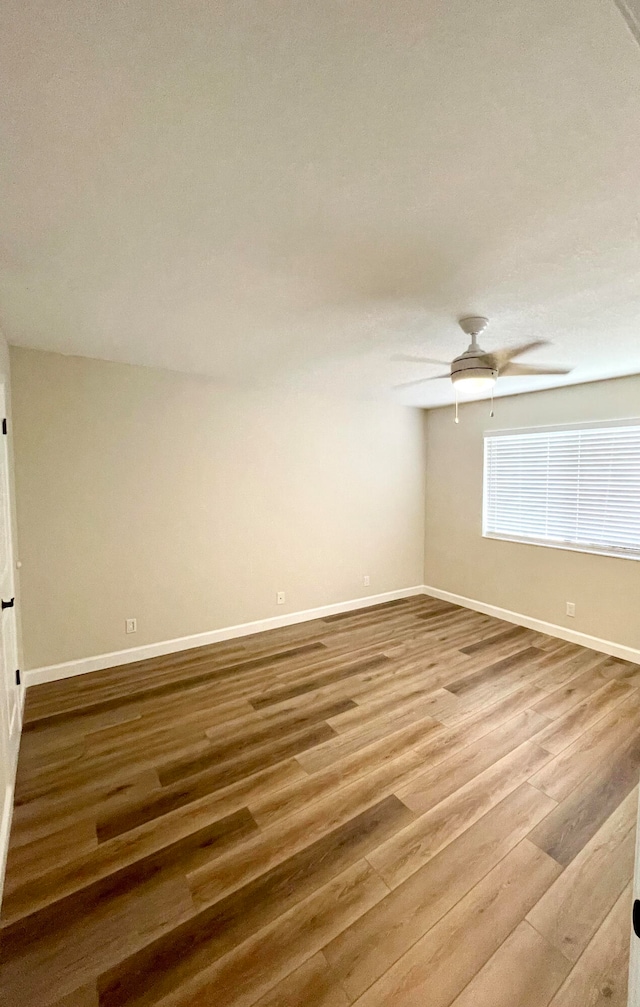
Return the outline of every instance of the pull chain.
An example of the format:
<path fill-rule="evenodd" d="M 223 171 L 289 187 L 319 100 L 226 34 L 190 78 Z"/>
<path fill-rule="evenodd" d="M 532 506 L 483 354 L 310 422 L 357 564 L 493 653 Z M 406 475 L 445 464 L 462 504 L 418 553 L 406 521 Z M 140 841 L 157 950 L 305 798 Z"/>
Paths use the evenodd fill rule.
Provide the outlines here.
<path fill-rule="evenodd" d="M 458 393 L 456 388 L 455 391 L 455 423 L 457 424 L 459 423 L 458 406 Z"/>
<path fill-rule="evenodd" d="M 494 397 L 493 388 L 492 386 L 491 393 L 491 398 L 490 417 L 493 418 L 494 416 Z"/>

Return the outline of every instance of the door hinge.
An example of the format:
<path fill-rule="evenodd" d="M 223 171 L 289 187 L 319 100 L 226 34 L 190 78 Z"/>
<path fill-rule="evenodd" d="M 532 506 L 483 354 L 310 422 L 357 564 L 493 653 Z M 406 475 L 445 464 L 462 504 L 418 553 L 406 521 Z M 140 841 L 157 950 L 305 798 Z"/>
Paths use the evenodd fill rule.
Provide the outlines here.
<path fill-rule="evenodd" d="M 8 601 L 1 599 L 1 611 L 9 608 L 13 608 L 15 603 L 15 596 Z"/>
<path fill-rule="evenodd" d="M 20 669 L 16 669 L 15 676 L 16 674 L 16 685 L 20 687 L 21 681 Z"/>
<path fill-rule="evenodd" d="M 7 420 L 5 416 L 2 421 L 2 431 L 3 435 L 7 435 L 8 431 L 7 424 Z"/>

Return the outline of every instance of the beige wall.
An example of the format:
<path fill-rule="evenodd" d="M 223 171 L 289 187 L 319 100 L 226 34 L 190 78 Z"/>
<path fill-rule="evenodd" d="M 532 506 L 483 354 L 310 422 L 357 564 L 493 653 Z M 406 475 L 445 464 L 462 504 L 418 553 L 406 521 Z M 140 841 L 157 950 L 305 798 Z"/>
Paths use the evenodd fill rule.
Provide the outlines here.
<path fill-rule="evenodd" d="M 23 594 L 23 626 L 27 668 L 31 668 L 191 634 L 423 583 L 424 434 L 421 411 L 387 404 L 314 397 L 284 391 L 229 391 L 212 381 L 174 373 L 12 348 L 16 469 Z M 124 623 L 127 617 L 138 618 L 138 634 L 125 636 Z M 276 591 L 286 591 L 286 605 L 276 606 Z M 370 588 L 362 586 L 365 573 L 371 577 Z"/>
<path fill-rule="evenodd" d="M 483 432 L 487 430 L 640 416 L 640 376 L 613 380 L 495 400 L 495 418 L 490 420 L 488 402 L 465 404 L 461 409 L 459 426 L 454 424 L 452 409 L 433 410 L 426 414 L 427 464 L 425 550 L 425 584 L 634 648 L 640 648 L 640 562 L 482 538 Z M 565 616 L 565 601 L 576 602 L 576 618 Z"/>
<path fill-rule="evenodd" d="M 640 415 L 640 376 L 496 400 L 496 417 L 490 421 L 486 402 L 463 405 L 458 427 L 448 408 L 422 413 L 392 405 L 272 390 L 231 390 L 192 376 L 13 348 L 11 355 L 25 667 L 31 668 L 179 637 L 422 583 L 631 647 L 640 648 L 640 562 L 484 539 L 481 535 L 483 430 Z M 125 635 L 124 619 L 138 619 L 138 633 Z M 565 616 L 566 600 L 576 602 L 576 618 Z M 286 605 L 275 605 L 277 590 L 286 591 Z M 426 504 L 424 489 L 424 434 L 426 429 Z"/>

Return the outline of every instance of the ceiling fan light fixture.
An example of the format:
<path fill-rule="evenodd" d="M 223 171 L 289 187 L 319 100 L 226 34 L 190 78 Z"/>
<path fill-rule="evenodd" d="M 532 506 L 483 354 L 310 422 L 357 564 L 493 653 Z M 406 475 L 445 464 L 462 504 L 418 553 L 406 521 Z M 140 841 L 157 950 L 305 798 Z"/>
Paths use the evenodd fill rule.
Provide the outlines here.
<path fill-rule="evenodd" d="M 453 361 L 451 368 L 451 379 L 457 391 L 463 394 L 467 393 L 476 394 L 489 391 L 495 385 L 498 375 L 498 369 L 480 355 L 483 353 L 474 347 Z"/>
<path fill-rule="evenodd" d="M 491 374 L 472 375 L 467 372 L 457 375 L 452 375 L 452 381 L 458 390 L 462 393 L 481 393 L 489 390 L 494 387 L 497 378 Z"/>

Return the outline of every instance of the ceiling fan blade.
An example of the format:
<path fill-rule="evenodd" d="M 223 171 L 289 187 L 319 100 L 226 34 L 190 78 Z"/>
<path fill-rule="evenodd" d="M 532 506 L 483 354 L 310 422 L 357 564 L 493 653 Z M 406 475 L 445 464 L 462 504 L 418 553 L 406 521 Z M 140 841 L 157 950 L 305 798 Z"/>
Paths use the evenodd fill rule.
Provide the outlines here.
<path fill-rule="evenodd" d="M 406 388 L 430 381 L 442 379 L 450 379 L 450 372 L 445 374 L 437 375 L 401 383 L 393 386 L 396 389 Z"/>
<path fill-rule="evenodd" d="M 542 346 L 549 345 L 549 341 L 545 340 L 537 340 L 511 347 L 504 347 L 483 355 L 484 359 L 495 367 L 500 370 L 513 359 L 528 351 Z"/>
<path fill-rule="evenodd" d="M 445 366 L 449 366 L 450 362 L 437 359 L 411 355 L 399 354 L 389 358 L 393 361 L 413 362 L 418 363 L 436 364 Z"/>
<path fill-rule="evenodd" d="M 500 376 L 515 376 L 567 374 L 571 372 L 572 368 L 564 367 L 548 367 L 522 364 L 510 362 L 505 365 L 500 371 Z"/>

